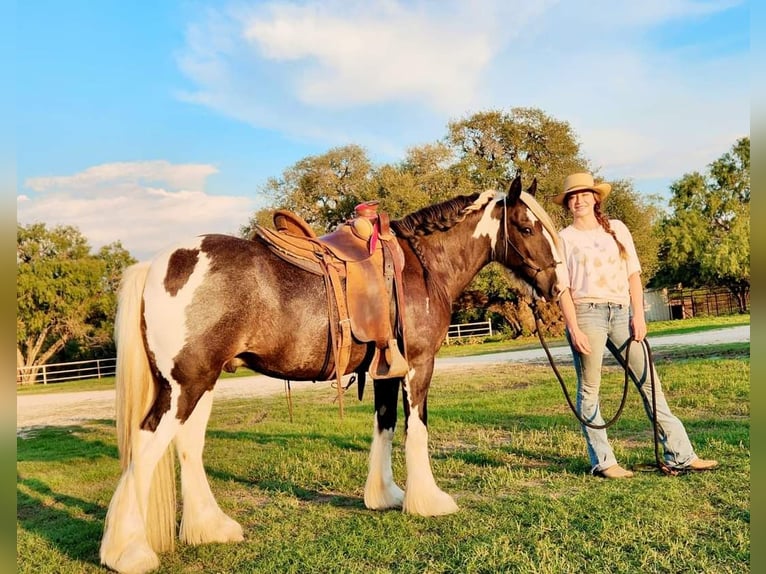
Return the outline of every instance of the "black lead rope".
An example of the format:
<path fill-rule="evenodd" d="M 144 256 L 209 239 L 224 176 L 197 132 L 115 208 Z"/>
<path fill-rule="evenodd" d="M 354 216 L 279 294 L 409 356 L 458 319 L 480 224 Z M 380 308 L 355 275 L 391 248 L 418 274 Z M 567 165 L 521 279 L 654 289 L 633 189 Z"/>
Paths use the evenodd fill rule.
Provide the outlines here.
<path fill-rule="evenodd" d="M 660 456 L 659 449 L 660 438 L 659 437 L 659 425 L 657 421 L 656 394 L 655 371 L 651 349 L 646 338 L 642 342 L 645 350 L 647 363 L 649 369 L 652 394 L 652 415 L 651 419 L 653 425 L 654 445 L 655 459 L 657 466 L 663 473 L 674 477 L 682 472 L 676 469 L 671 468 L 664 462 Z M 630 346 L 630 340 L 626 349 L 626 363 L 625 368 L 627 374 L 628 370 L 627 362 L 628 356 L 627 351 Z"/>
<path fill-rule="evenodd" d="M 571 398 L 563 378 L 557 367 L 546 342 L 543 338 L 540 319 L 535 309 L 536 328 L 539 339 L 563 392 L 570 409 L 579 422 L 585 426 L 595 429 L 606 429 L 613 425 L 619 418 L 625 405 L 628 391 L 628 371 L 626 367 L 625 371 L 625 378 L 622 396 L 620 404 L 616 413 L 610 420 L 603 424 L 596 424 L 589 421 L 581 416 Z"/>
<path fill-rule="evenodd" d="M 569 394 L 564 380 L 557 367 L 547 344 L 542 334 L 542 323 L 535 305 L 533 309 L 535 318 L 538 337 L 561 388 L 571 411 L 580 423 L 590 428 L 597 429 L 606 429 L 615 423 L 620 417 L 626 402 L 630 376 L 629 361 L 629 353 L 632 339 L 629 340 L 626 347 L 624 360 L 618 354 L 616 358 L 623 368 L 625 373 L 623 391 L 621 401 L 616 413 L 608 422 L 599 425 L 586 420 L 578 412 Z M 647 363 L 649 368 L 652 399 L 652 407 L 651 420 L 653 428 L 654 450 L 656 467 L 666 475 L 675 476 L 683 471 L 671 468 L 665 463 L 660 455 L 660 448 L 659 425 L 657 421 L 655 371 L 653 367 L 653 360 L 650 345 L 645 338 L 641 343 L 645 351 Z"/>

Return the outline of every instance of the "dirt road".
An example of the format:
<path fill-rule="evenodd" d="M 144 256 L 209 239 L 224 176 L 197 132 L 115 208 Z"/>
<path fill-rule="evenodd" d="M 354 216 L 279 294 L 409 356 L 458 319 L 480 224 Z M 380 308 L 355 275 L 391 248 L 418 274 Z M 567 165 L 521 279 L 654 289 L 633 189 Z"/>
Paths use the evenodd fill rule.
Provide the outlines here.
<path fill-rule="evenodd" d="M 114 418 L 114 390 L 61 393 L 34 395 L 17 395 L 17 434 L 22 434 L 32 428 L 40 426 L 62 426 L 78 424 L 88 420 Z M 269 396 L 286 391 L 284 381 L 264 376 L 252 376 L 218 380 L 215 391 L 217 401 L 233 398 Z M 714 344 L 750 341 L 750 325 L 720 329 L 685 335 L 674 335 L 651 338 L 652 348 L 680 345 L 703 344 Z M 516 351 L 469 357 L 436 359 L 435 370 L 471 365 L 484 365 L 508 362 L 537 362 L 545 360 L 543 349 Z M 556 360 L 565 360 L 571 357 L 569 347 L 563 346 L 550 349 Z M 329 385 L 329 383 L 293 382 L 291 386 L 293 392 L 319 385 Z"/>

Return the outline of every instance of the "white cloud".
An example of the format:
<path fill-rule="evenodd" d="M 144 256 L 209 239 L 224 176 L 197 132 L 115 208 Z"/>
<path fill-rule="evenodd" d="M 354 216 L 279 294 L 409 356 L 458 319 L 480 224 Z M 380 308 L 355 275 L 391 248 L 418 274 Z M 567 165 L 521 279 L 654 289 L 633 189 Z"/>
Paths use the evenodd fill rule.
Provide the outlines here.
<path fill-rule="evenodd" d="M 329 145 L 359 143 L 383 160 L 400 159 L 404 148 L 444 137 L 448 121 L 479 110 L 522 106 L 537 107 L 556 118 L 570 122 L 595 165 L 607 167 L 617 178 L 675 178 L 690 170 L 702 168 L 749 131 L 749 64 L 746 52 L 715 59 L 706 54 L 708 46 L 689 43 L 674 48 L 660 31 L 741 5 L 741 1 L 653 0 L 638 3 L 591 0 L 578 2 L 502 0 L 462 1 L 335 1 L 241 3 L 207 13 L 187 29 L 186 43 L 177 60 L 194 87 L 179 96 L 253 125 Z"/>
<path fill-rule="evenodd" d="M 217 171 L 215 167 L 204 164 L 173 164 L 163 161 L 113 163 L 94 166 L 73 175 L 29 178 L 24 186 L 35 193 L 20 195 L 17 204 L 17 219 L 22 223 L 44 222 L 50 226 L 62 224 L 77 226 L 94 249 L 117 240 L 137 258 L 144 259 L 169 244 L 186 237 L 207 233 L 237 233 L 239 226 L 245 223 L 254 209 L 253 200 L 244 197 L 211 195 L 204 191 L 206 179 Z"/>
<path fill-rule="evenodd" d="M 208 11 L 203 19 L 187 27 L 187 44 L 177 57 L 180 68 L 195 84 L 195 89 L 179 93 L 179 97 L 214 109 L 255 126 L 268 128 L 296 137 L 336 145 L 352 142 L 368 147 L 374 153 L 401 154 L 406 147 L 429 141 L 446 127 L 446 118 L 459 115 L 484 97 L 482 79 L 505 38 L 520 34 L 526 24 L 546 3 L 529 3 L 518 0 L 485 0 L 469 3 L 458 0 L 405 3 L 389 0 L 257 4 L 244 9 L 240 4 L 222 11 Z"/>
<path fill-rule="evenodd" d="M 294 82 L 297 98 L 307 106 L 338 108 L 392 101 L 416 101 L 449 112 L 460 110 L 475 98 L 479 75 L 487 66 L 493 54 L 491 29 L 494 23 L 482 22 L 468 3 L 447 6 L 448 19 L 430 11 L 409 10 L 394 2 L 374 2 L 363 5 L 346 3 L 300 6 L 271 4 L 267 17 L 253 15 L 243 21 L 245 40 L 267 60 L 298 64 L 303 73 Z M 471 20 L 476 26 L 465 26 Z"/>
<path fill-rule="evenodd" d="M 24 185 L 35 191 L 45 191 L 61 189 L 77 190 L 83 192 L 124 184 L 164 181 L 172 188 L 185 188 L 199 190 L 203 188 L 207 178 L 218 171 L 214 166 L 203 164 L 174 164 L 161 160 L 155 161 L 131 162 L 117 162 L 90 167 L 79 173 L 69 176 L 37 177 L 28 179 Z"/>

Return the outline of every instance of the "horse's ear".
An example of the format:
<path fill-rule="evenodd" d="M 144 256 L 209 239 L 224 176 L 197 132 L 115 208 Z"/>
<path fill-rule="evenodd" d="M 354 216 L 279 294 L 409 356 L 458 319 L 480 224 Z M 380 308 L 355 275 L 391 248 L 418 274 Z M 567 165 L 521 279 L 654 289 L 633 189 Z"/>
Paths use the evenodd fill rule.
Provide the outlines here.
<path fill-rule="evenodd" d="M 537 189 L 537 180 L 538 179 L 534 178 L 531 184 L 527 190 L 527 191 L 530 195 L 535 196 Z"/>
<path fill-rule="evenodd" d="M 509 186 L 507 192 L 508 198 L 514 201 L 517 200 L 520 196 L 522 189 L 521 176 L 517 175 L 513 180 Z"/>

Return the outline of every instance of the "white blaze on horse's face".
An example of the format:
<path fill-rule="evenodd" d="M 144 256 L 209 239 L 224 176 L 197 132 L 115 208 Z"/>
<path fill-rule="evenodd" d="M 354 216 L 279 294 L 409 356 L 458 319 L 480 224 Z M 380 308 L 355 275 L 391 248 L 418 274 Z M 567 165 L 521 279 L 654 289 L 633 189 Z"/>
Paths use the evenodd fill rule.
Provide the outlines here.
<path fill-rule="evenodd" d="M 157 366 L 168 381 L 173 381 L 171 374 L 174 365 L 173 358 L 178 355 L 185 345 L 187 336 L 186 323 L 186 308 L 191 303 L 195 293 L 204 280 L 210 266 L 210 261 L 201 248 L 202 238 L 196 238 L 181 244 L 179 244 L 157 256 L 153 262 L 147 278 L 144 294 L 144 315 L 147 326 L 146 332 L 148 349 L 154 354 Z M 170 258 L 181 250 L 197 253 L 197 259 L 191 272 L 181 287 L 174 293 L 169 292 L 165 282 Z M 157 325 L 177 325 L 183 328 L 170 329 L 164 328 L 158 330 Z"/>
<path fill-rule="evenodd" d="M 478 207 L 485 206 L 483 214 L 472 235 L 473 238 L 477 239 L 483 236 L 489 237 L 491 242 L 491 248 L 494 253 L 498 237 L 501 223 L 500 219 L 493 216 L 493 212 L 495 205 L 506 197 L 504 193 L 495 191 L 484 191 L 477 199 L 473 205 Z"/>

